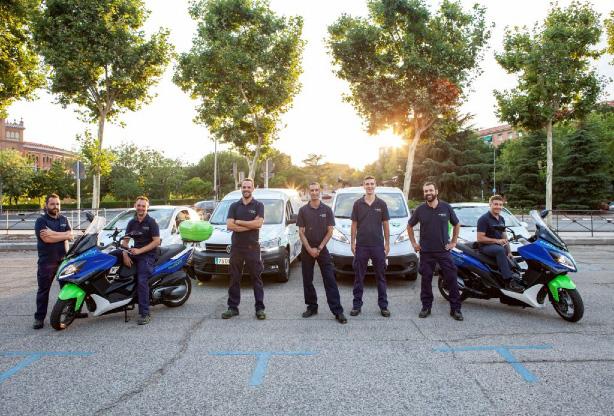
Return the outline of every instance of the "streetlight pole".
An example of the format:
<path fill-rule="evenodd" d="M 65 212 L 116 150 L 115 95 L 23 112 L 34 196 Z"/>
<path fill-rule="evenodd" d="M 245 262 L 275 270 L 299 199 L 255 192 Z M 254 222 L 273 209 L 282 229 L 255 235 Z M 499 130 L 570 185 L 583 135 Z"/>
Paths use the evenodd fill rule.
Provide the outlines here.
<path fill-rule="evenodd" d="M 215 136 L 214 139 L 214 182 L 213 186 L 214 194 L 214 201 L 218 201 L 218 193 L 217 168 L 217 136 Z"/>
<path fill-rule="evenodd" d="M 496 148 L 493 141 L 492 147 L 493 145 L 493 191 L 492 189 L 493 195 L 496 194 Z"/>

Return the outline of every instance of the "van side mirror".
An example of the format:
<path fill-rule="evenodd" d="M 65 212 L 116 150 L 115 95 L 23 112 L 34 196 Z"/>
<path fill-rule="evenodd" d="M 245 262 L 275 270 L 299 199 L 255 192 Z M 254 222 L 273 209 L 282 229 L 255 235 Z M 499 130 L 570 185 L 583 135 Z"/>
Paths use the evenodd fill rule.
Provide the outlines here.
<path fill-rule="evenodd" d="M 287 219 L 287 224 L 296 224 L 298 216 L 298 215 L 293 213 L 293 214 L 289 215 L 291 216 Z"/>

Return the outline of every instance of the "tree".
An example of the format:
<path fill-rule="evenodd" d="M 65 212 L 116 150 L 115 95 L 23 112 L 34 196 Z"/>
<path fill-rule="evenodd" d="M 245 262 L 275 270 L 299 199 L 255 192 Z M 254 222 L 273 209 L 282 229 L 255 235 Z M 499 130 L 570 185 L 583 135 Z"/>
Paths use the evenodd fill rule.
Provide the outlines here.
<path fill-rule="evenodd" d="M 3 198 L 4 194 L 9 195 L 9 204 L 11 199 L 16 203 L 19 197 L 25 194 L 32 178 L 33 174 L 33 168 L 29 160 L 22 156 L 18 151 L 11 149 L 0 150 L 0 207 L 3 203 Z"/>
<path fill-rule="evenodd" d="M 60 161 L 54 161 L 49 170 L 38 170 L 33 176 L 27 192 L 29 197 L 40 199 L 51 193 L 56 193 L 62 199 L 69 197 L 75 197 L 76 193 L 74 176 L 70 172 L 69 167 L 64 163 Z"/>
<path fill-rule="evenodd" d="M 459 2 L 444 0 L 435 14 L 430 11 L 424 0 L 368 0 L 369 18 L 353 18 L 345 14 L 329 27 L 328 45 L 337 68 L 336 75 L 348 82 L 351 92 L 347 99 L 365 120 L 368 133 L 373 134 L 390 127 L 408 142 L 408 151 L 403 189 L 407 197 L 410 189 L 415 152 L 421 137 L 440 116 L 445 116 L 458 106 L 463 91 L 470 83 L 472 71 L 476 68 L 482 48 L 490 35 L 484 20 L 485 9 L 475 4 L 470 12 L 464 12 Z"/>
<path fill-rule="evenodd" d="M 233 178 L 233 163 L 237 163 L 237 172 L 248 172 L 248 164 L 246 159 L 235 152 L 229 151 L 218 152 L 218 187 L 221 196 L 233 190 L 237 189 L 237 184 L 238 178 Z M 210 153 L 203 157 L 195 166 L 188 168 L 186 173 L 188 177 L 193 177 L 198 176 L 205 182 L 213 183 L 214 159 L 214 154 Z"/>
<path fill-rule="evenodd" d="M 608 41 L 607 52 L 610 54 L 614 55 L 614 11 L 613 11 L 611 12 L 610 13 L 610 18 L 605 20 L 605 25 L 608 37 Z"/>
<path fill-rule="evenodd" d="M 207 182 L 203 181 L 200 177 L 194 177 L 186 181 L 182 184 L 181 191 L 183 197 L 191 197 L 201 199 L 208 198 L 213 192 L 213 186 L 211 182 Z"/>
<path fill-rule="evenodd" d="M 161 29 L 147 40 L 141 28 L 148 14 L 141 0 L 46 0 L 44 9 L 35 24 L 34 37 L 46 62 L 52 69 L 50 76 L 50 91 L 58 96 L 58 102 L 65 107 L 76 103 L 81 109 L 81 115 L 85 120 L 98 123 L 97 138 L 98 152 L 102 152 L 105 122 L 117 120 L 119 115 L 126 110 L 135 111 L 152 98 L 148 91 L 158 80 L 170 60 L 171 47 L 167 40 L 169 32 Z M 100 197 L 100 177 L 102 173 L 97 165 L 93 165 L 93 185 L 92 208 L 98 209 Z"/>
<path fill-rule="evenodd" d="M 170 200 L 172 193 L 180 194 L 182 185 L 185 179 L 185 172 L 183 167 L 181 161 L 167 158 L 157 151 L 150 151 L 148 155 L 151 159 L 147 162 L 143 164 L 143 170 L 142 170 L 144 189 L 145 193 L 154 198 L 159 199 Z"/>
<path fill-rule="evenodd" d="M 312 154 L 308 154 L 307 158 L 301 161 L 305 166 L 305 167 L 312 179 L 316 181 L 321 182 L 322 174 L 321 167 L 321 163 L 325 156 L 318 154 L 310 153 Z"/>
<path fill-rule="evenodd" d="M 34 90 L 44 85 L 45 79 L 40 67 L 39 59 L 34 49 L 30 28 L 32 16 L 40 2 L 39 0 L 6 0 L 0 3 L 0 118 L 7 118 L 7 107 L 15 100 L 32 97 Z"/>
<path fill-rule="evenodd" d="M 224 143 L 232 144 L 239 153 L 251 158 L 248 175 L 253 178 L 262 153 L 266 153 L 271 143 L 276 137 L 280 116 L 290 108 L 293 99 L 300 89 L 298 78 L 301 72 L 300 61 L 304 43 L 301 39 L 302 21 L 300 17 L 283 18 L 275 15 L 266 0 L 200 0 L 193 3 L 189 13 L 199 26 L 190 52 L 181 54 L 173 80 L 184 91 L 189 92 L 192 98 L 200 100 L 195 121 L 206 124 L 211 133 Z"/>
<path fill-rule="evenodd" d="M 102 148 L 99 138 L 94 138 L 89 130 L 86 130 L 83 135 L 77 135 L 76 140 L 79 146 L 80 159 L 84 161 L 85 168 L 89 176 L 107 176 L 111 172 L 111 168 L 115 155 L 108 149 Z M 96 192 L 96 185 L 100 185 L 100 181 L 93 180 L 92 189 L 93 199 Z M 101 191 L 99 187 L 97 191 Z"/>
<path fill-rule="evenodd" d="M 545 129 L 547 138 L 546 153 L 546 209 L 552 210 L 553 158 L 553 126 L 562 120 L 581 118 L 591 110 L 597 100 L 600 89 L 600 81 L 594 70 L 590 68 L 590 59 L 599 57 L 601 52 L 593 48 L 599 41 L 601 31 L 599 23 L 599 17 L 588 4 L 572 2 L 568 8 L 564 9 L 555 4 L 541 26 L 536 25 L 531 32 L 524 28 L 507 29 L 504 41 L 504 52 L 496 55 L 497 62 L 509 73 L 516 74 L 519 79 L 517 87 L 510 91 L 494 91 L 498 101 L 498 117 L 514 126 L 534 130 Z"/>

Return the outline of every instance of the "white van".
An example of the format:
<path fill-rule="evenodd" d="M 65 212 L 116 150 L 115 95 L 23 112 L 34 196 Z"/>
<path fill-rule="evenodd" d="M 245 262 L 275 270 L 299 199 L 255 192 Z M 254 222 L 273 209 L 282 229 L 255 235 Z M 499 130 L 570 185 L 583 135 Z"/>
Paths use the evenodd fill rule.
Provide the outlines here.
<path fill-rule="evenodd" d="M 252 197 L 264 204 L 264 223 L 259 233 L 261 252 L 265 274 L 275 274 L 279 277 L 279 281 L 285 282 L 289 279 L 290 265 L 299 256 L 301 249 L 301 244 L 296 223 L 299 208 L 303 205 L 297 191 L 289 189 L 266 188 L 268 189 L 254 189 Z M 213 275 L 229 275 L 229 263 L 232 232 L 226 229 L 226 223 L 228 211 L 231 204 L 241 199 L 241 191 L 237 190 L 229 193 L 220 201 L 209 220 L 214 228 L 213 234 L 204 244 L 204 251 L 195 252 L 194 263 L 198 279 L 202 281 L 210 280 Z"/>
<path fill-rule="evenodd" d="M 389 224 L 390 228 L 390 251 L 387 257 L 386 275 L 403 277 L 409 280 L 415 280 L 418 272 L 418 257 L 410 243 L 407 231 L 407 226 L 409 218 L 409 210 L 404 195 L 400 189 L 391 187 L 376 187 L 376 196 L 384 200 L 387 204 L 390 216 Z M 333 260 L 335 270 L 337 274 L 354 274 L 353 265 L 353 256 L 350 245 L 351 237 L 351 215 L 354 203 L 358 199 L 364 195 L 364 189 L 360 187 L 350 187 L 337 190 L 332 205 L 336 225 L 332 237 L 327 246 Z M 368 276 L 375 274 L 370 263 L 367 272 Z"/>

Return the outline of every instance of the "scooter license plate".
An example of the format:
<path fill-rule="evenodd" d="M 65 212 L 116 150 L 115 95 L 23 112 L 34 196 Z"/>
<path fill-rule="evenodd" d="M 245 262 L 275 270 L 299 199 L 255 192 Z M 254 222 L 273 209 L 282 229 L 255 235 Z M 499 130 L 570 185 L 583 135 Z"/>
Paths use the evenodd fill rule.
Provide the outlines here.
<path fill-rule="evenodd" d="M 225 258 L 215 258 L 215 264 L 218 265 L 229 265 L 229 258 L 227 257 L 223 257 Z"/>
<path fill-rule="evenodd" d="M 369 266 L 373 266 L 373 263 L 371 258 L 370 260 L 369 258 L 368 263 L 367 265 Z M 388 264 L 388 259 L 386 257 L 385 261 L 387 267 Z"/>

